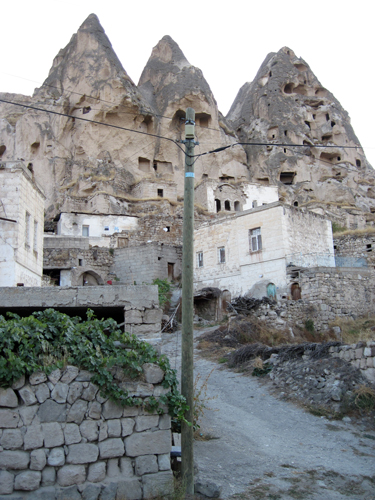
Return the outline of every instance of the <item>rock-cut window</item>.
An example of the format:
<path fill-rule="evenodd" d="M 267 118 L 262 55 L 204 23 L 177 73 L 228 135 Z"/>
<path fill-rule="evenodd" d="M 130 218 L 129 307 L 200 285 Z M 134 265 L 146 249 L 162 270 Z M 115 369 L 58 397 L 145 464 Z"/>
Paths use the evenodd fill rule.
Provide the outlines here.
<path fill-rule="evenodd" d="M 202 252 L 197 252 L 197 266 L 198 268 L 202 268 L 203 266 L 203 252 L 201 251 Z"/>
<path fill-rule="evenodd" d="M 254 252 L 262 250 L 262 245 L 261 228 L 257 228 L 249 230 L 250 248 L 250 252 Z"/>
<path fill-rule="evenodd" d="M 224 263 L 226 262 L 225 251 L 225 247 L 219 247 L 218 250 L 218 259 L 220 264 Z"/>

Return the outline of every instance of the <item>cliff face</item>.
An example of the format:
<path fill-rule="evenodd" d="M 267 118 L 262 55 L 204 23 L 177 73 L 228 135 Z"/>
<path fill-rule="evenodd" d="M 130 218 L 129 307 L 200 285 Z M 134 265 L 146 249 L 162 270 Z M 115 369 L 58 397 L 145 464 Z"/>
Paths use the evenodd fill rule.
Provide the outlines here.
<path fill-rule="evenodd" d="M 220 113 L 213 95 L 200 69 L 191 65 L 177 44 L 167 35 L 154 47 L 137 86 L 130 79 L 114 51 L 97 17 L 92 13 L 56 57 L 47 79 L 32 97 L 1 93 L 0 98 L 43 109 L 57 114 L 0 103 L 0 158 L 5 161 L 21 158 L 33 169 L 36 180 L 43 186 L 47 197 L 46 219 L 54 218 L 63 207 L 84 206 L 90 211 L 92 196 L 100 192 L 117 205 L 108 210 L 126 212 L 127 204 L 116 200 L 147 197 L 164 184 L 177 195 L 183 196 L 184 146 L 175 144 L 184 139 L 184 118 L 186 107 L 194 107 L 196 114 L 196 154 L 240 142 L 271 143 L 267 146 L 238 146 L 200 157 L 195 164 L 196 182 L 206 179 L 235 183 L 248 180 L 278 186 L 280 199 L 309 208 L 349 224 L 360 218 L 362 224 L 372 220 L 371 210 L 375 210 L 374 172 L 368 163 L 351 126 L 348 114 L 330 92 L 323 88 L 306 63 L 287 48 L 268 55 L 252 83 L 246 83 L 240 90 L 226 119 Z M 141 180 L 149 183 L 142 193 Z M 342 145 L 359 148 L 343 150 Z"/>
<path fill-rule="evenodd" d="M 348 216 L 370 211 L 375 205 L 373 197 L 374 172 L 365 157 L 359 141 L 351 126 L 348 114 L 333 95 L 322 86 L 305 61 L 296 57 L 291 49 L 284 47 L 277 53 L 271 53 L 266 57 L 253 82 L 245 84 L 240 90 L 228 114 L 227 118 L 242 142 L 270 143 L 268 146 L 245 146 L 250 176 L 252 180 L 263 183 L 278 184 L 281 199 L 330 215 L 345 211 Z"/>

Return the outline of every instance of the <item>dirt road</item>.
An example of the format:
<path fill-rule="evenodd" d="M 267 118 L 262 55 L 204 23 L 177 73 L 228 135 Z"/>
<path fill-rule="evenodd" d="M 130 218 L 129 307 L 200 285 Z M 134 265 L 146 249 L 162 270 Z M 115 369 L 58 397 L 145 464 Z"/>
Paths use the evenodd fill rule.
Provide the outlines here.
<path fill-rule="evenodd" d="M 312 415 L 289 402 L 280 400 L 270 394 L 266 386 L 260 383 L 258 379 L 224 369 L 219 365 L 202 358 L 196 351 L 194 370 L 204 380 L 209 375 L 207 395 L 211 399 L 207 404 L 216 411 L 207 411 L 201 423 L 201 433 L 214 439 L 195 442 L 195 458 L 201 479 L 212 481 L 221 487 L 221 498 L 266 499 L 321 499 L 325 500 L 348 499 L 375 500 L 375 433 L 350 422 L 334 421 Z M 170 358 L 173 367 L 180 368 L 180 333 L 165 335 L 163 350 Z M 197 337 L 209 330 L 194 332 Z"/>

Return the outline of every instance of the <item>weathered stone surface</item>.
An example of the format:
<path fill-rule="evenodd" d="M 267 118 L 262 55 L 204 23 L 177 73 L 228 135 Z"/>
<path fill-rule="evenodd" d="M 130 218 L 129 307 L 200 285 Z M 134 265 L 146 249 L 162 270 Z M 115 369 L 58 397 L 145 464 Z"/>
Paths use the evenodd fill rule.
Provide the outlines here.
<path fill-rule="evenodd" d="M 129 392 L 129 396 L 136 397 L 143 397 L 152 396 L 154 391 L 154 386 L 151 384 L 140 382 L 124 382 L 120 384 L 120 387 L 124 390 Z"/>
<path fill-rule="evenodd" d="M 29 426 L 24 437 L 24 450 L 30 450 L 43 447 L 44 437 L 41 425 L 39 424 Z"/>
<path fill-rule="evenodd" d="M 77 367 L 68 365 L 63 373 L 62 377 L 60 378 L 60 382 L 67 384 L 70 384 L 77 376 L 79 372 L 79 370 Z"/>
<path fill-rule="evenodd" d="M 98 500 L 100 492 L 101 492 L 101 486 L 92 484 L 87 485 L 82 492 L 81 497 L 82 495 L 82 500 Z"/>
<path fill-rule="evenodd" d="M 50 452 L 48 456 L 47 462 L 49 466 L 60 467 L 58 466 L 63 466 L 65 463 L 65 456 L 64 449 L 62 448 L 53 448 Z"/>
<path fill-rule="evenodd" d="M 89 405 L 88 416 L 93 419 L 100 419 L 101 415 L 102 408 L 100 403 L 96 401 L 92 401 Z"/>
<path fill-rule="evenodd" d="M 14 391 L 10 388 L 6 389 L 0 388 L 0 406 L 3 407 L 14 408 L 18 406 L 18 400 L 16 395 Z"/>
<path fill-rule="evenodd" d="M 65 422 L 66 420 L 67 408 L 66 404 L 59 404 L 49 399 L 42 404 L 41 404 L 37 413 L 41 423 L 48 422 Z"/>
<path fill-rule="evenodd" d="M 71 407 L 67 416 L 67 422 L 73 422 L 79 424 L 81 423 L 84 417 L 87 410 L 88 402 L 80 399 L 79 399 Z"/>
<path fill-rule="evenodd" d="M 18 390 L 24 386 L 25 384 L 25 375 L 22 375 L 17 381 L 13 382 L 12 386 L 10 387 L 14 390 Z"/>
<path fill-rule="evenodd" d="M 166 414 L 162 415 L 161 414 L 159 421 L 159 427 L 161 430 L 170 429 L 171 427 L 171 419 L 170 415 Z"/>
<path fill-rule="evenodd" d="M 123 408 L 119 405 L 113 401 L 109 400 L 104 403 L 103 407 L 103 411 L 102 413 L 105 419 L 116 419 L 121 417 L 123 412 Z"/>
<path fill-rule="evenodd" d="M 42 428 L 44 436 L 44 447 L 51 448 L 56 447 L 64 444 L 64 435 L 60 424 L 56 422 L 51 422 L 49 423 L 43 423 Z"/>
<path fill-rule="evenodd" d="M 137 500 L 142 499 L 142 491 L 141 484 L 139 479 L 134 478 L 124 481 L 118 482 L 116 500 Z"/>
<path fill-rule="evenodd" d="M 90 382 L 87 388 L 84 389 L 82 393 L 82 399 L 83 399 L 87 401 L 93 401 L 98 391 L 98 389 L 95 385 Z"/>
<path fill-rule="evenodd" d="M 139 407 L 126 407 L 123 409 L 123 413 L 122 416 L 125 417 L 133 417 L 138 415 L 139 413 Z"/>
<path fill-rule="evenodd" d="M 105 403 L 108 399 L 108 397 L 104 395 L 101 394 L 100 391 L 98 391 L 96 396 L 96 400 L 101 404 Z"/>
<path fill-rule="evenodd" d="M 37 405 L 35 406 L 27 407 L 20 407 L 19 411 L 22 421 L 25 426 L 29 426 L 32 422 L 38 410 L 39 409 Z"/>
<path fill-rule="evenodd" d="M 109 438 L 116 437 L 120 437 L 121 435 L 121 423 L 120 419 L 113 419 L 107 421 L 108 429 L 108 436 Z"/>
<path fill-rule="evenodd" d="M 99 442 L 100 442 L 108 438 L 108 426 L 107 422 L 100 422 L 99 431 L 99 439 L 98 437 Z"/>
<path fill-rule="evenodd" d="M 145 475 L 142 479 L 143 485 L 143 498 L 146 499 L 152 498 L 158 495 L 165 497 L 173 493 L 173 475 L 171 471 L 169 472 L 159 472 L 155 474 L 149 474 Z"/>
<path fill-rule="evenodd" d="M 20 417 L 18 412 L 16 411 L 4 409 L 0 409 L 0 428 L 16 428 L 18 425 L 19 419 Z"/>
<path fill-rule="evenodd" d="M 122 439 L 118 438 L 111 438 L 106 440 L 99 443 L 100 457 L 101 459 L 119 457 L 123 456 L 125 452 L 125 448 Z"/>
<path fill-rule="evenodd" d="M 32 390 L 30 385 L 26 385 L 21 389 L 19 390 L 19 394 L 22 400 L 26 406 L 32 405 L 38 402 L 33 391 Z"/>
<path fill-rule="evenodd" d="M 20 429 L 4 429 L 4 430 L 0 439 L 0 444 L 4 449 L 8 449 L 10 450 L 20 448 L 23 446 L 23 437 Z"/>
<path fill-rule="evenodd" d="M 83 383 L 81 382 L 73 382 L 69 387 L 69 393 L 68 391 L 67 401 L 69 404 L 73 404 L 77 399 L 81 397 L 83 390 Z"/>
<path fill-rule="evenodd" d="M 81 424 L 79 428 L 82 435 L 85 438 L 89 441 L 94 441 L 98 440 L 99 430 L 99 423 L 96 421 L 86 420 L 81 423 Z"/>
<path fill-rule="evenodd" d="M 48 376 L 48 380 L 55 385 L 60 379 L 62 374 L 61 370 L 59 369 L 54 369 Z"/>
<path fill-rule="evenodd" d="M 123 418 L 122 420 L 121 418 L 122 437 L 128 436 L 128 435 L 132 434 L 135 424 L 135 420 L 131 418 Z"/>
<path fill-rule="evenodd" d="M 38 385 L 35 392 L 35 395 L 39 403 L 42 403 L 47 400 L 50 396 L 50 391 L 47 384 L 46 383 L 42 383 Z"/>
<path fill-rule="evenodd" d="M 85 443 L 75 444 L 69 446 L 68 449 L 69 449 L 68 454 L 66 458 L 67 463 L 76 464 L 82 464 L 95 462 L 98 458 L 99 450 L 97 446 L 93 444 Z"/>
<path fill-rule="evenodd" d="M 104 462 L 97 462 L 95 463 L 90 465 L 89 467 L 87 480 L 94 483 L 99 482 L 104 480 L 106 475 L 106 463 Z"/>
<path fill-rule="evenodd" d="M 138 476 L 142 476 L 145 474 L 153 473 L 158 472 L 159 468 L 158 466 L 157 457 L 154 455 L 143 455 L 145 456 L 140 456 L 136 457 L 135 462 L 135 471 Z"/>
<path fill-rule="evenodd" d="M 13 492 L 14 476 L 14 475 L 4 470 L 0 470 L 0 494 L 10 494 Z"/>
<path fill-rule="evenodd" d="M 30 459 L 29 453 L 22 451 L 2 451 L 0 454 L 0 468 L 3 469 L 18 470 L 27 469 Z"/>
<path fill-rule="evenodd" d="M 136 420 L 136 423 L 135 428 L 136 432 L 140 432 L 155 427 L 157 427 L 159 422 L 159 415 L 145 415 L 141 416 L 137 416 L 135 420 Z"/>
<path fill-rule="evenodd" d="M 101 493 L 100 500 L 117 500 L 116 497 L 117 487 L 117 483 L 109 483 L 111 484 L 104 485 L 102 490 Z"/>
<path fill-rule="evenodd" d="M 60 380 L 59 382 L 57 382 L 54 388 L 51 393 L 51 398 L 58 403 L 64 403 L 66 402 L 69 389 L 69 385 L 61 382 Z"/>
<path fill-rule="evenodd" d="M 31 385 L 35 385 L 40 384 L 46 381 L 47 379 L 47 377 L 45 373 L 43 372 L 34 372 L 29 378 L 29 382 Z"/>
<path fill-rule="evenodd" d="M 109 459 L 107 462 L 107 476 L 111 478 L 113 478 L 119 476 L 121 473 L 119 463 L 119 459 L 117 458 L 112 458 L 114 459 Z"/>
<path fill-rule="evenodd" d="M 36 449 L 38 450 L 33 450 L 30 454 L 30 467 L 29 465 L 30 470 L 33 470 L 42 471 L 46 465 L 47 462 L 45 450 L 43 449 Z"/>
<path fill-rule="evenodd" d="M 162 455 L 158 455 L 158 462 L 159 470 L 161 471 L 165 470 L 169 470 L 171 469 L 170 454 L 160 454 Z"/>
<path fill-rule="evenodd" d="M 166 430 L 159 430 L 161 431 L 135 433 L 129 436 L 124 439 L 127 455 L 133 457 L 149 454 L 162 454 L 169 453 L 171 449 L 171 438 L 170 431 Z"/>
<path fill-rule="evenodd" d="M 82 465 L 66 465 L 57 471 L 57 481 L 60 486 L 70 486 L 76 484 L 81 484 L 85 481 L 86 477 L 85 467 Z"/>
<path fill-rule="evenodd" d="M 195 492 L 203 495 L 209 498 L 219 498 L 220 496 L 221 491 L 221 487 L 211 481 L 198 479 L 195 484 Z"/>
<path fill-rule="evenodd" d="M 80 371 L 75 380 L 75 381 L 80 382 L 86 382 L 90 381 L 93 375 L 93 373 L 91 373 L 88 371 L 84 370 L 80 370 Z"/>
<path fill-rule="evenodd" d="M 145 363 L 142 368 L 144 373 L 145 379 L 147 383 L 156 384 L 160 383 L 163 380 L 164 376 L 164 372 L 158 365 L 151 363 Z"/>
<path fill-rule="evenodd" d="M 121 459 L 120 457 L 120 466 L 121 476 L 126 478 L 131 477 L 134 475 L 133 464 L 132 466 L 132 461 L 130 458 L 126 457 L 122 457 Z"/>
<path fill-rule="evenodd" d="M 66 445 L 75 444 L 80 442 L 82 438 L 80 431 L 80 429 L 78 425 L 73 423 L 68 423 L 70 424 L 66 424 L 64 429 L 63 430 L 65 442 Z"/>
<path fill-rule="evenodd" d="M 162 309 L 147 309 L 144 314 L 143 317 L 143 323 L 147 324 L 151 324 L 160 323 L 163 313 Z"/>
<path fill-rule="evenodd" d="M 45 467 L 42 472 L 42 485 L 48 487 L 46 486 L 51 486 L 55 484 L 56 478 L 56 472 L 54 467 Z"/>
<path fill-rule="evenodd" d="M 15 490 L 34 491 L 39 487 L 41 480 L 41 472 L 37 471 L 25 471 L 18 474 L 15 478 L 14 486 Z"/>
<path fill-rule="evenodd" d="M 62 489 L 58 489 L 56 493 L 56 500 L 81 500 L 81 496 L 77 488 L 77 486 L 73 485 Z"/>

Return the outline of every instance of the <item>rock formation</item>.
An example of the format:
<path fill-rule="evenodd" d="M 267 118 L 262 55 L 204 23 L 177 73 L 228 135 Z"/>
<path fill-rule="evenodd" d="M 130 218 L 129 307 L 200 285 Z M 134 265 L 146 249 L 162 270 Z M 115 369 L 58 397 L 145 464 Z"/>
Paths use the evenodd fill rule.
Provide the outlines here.
<path fill-rule="evenodd" d="M 234 128 L 241 142 L 250 143 L 268 143 L 268 146 L 245 146 L 251 180 L 265 184 L 278 184 L 281 199 L 297 206 L 304 206 L 335 219 L 340 213 L 344 223 L 351 222 L 354 216 L 372 211 L 375 207 L 374 192 L 374 172 L 365 157 L 359 141 L 351 126 L 348 114 L 333 95 L 322 86 L 305 61 L 297 57 L 291 49 L 284 47 L 277 53 L 271 53 L 266 57 L 253 82 L 245 84 L 240 90 L 228 114 L 227 118 Z M 288 146 L 295 144 L 299 147 Z"/>

